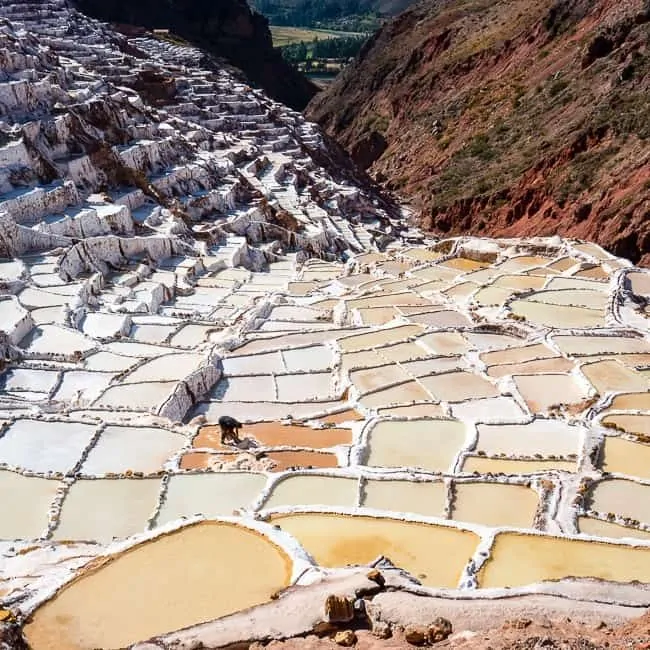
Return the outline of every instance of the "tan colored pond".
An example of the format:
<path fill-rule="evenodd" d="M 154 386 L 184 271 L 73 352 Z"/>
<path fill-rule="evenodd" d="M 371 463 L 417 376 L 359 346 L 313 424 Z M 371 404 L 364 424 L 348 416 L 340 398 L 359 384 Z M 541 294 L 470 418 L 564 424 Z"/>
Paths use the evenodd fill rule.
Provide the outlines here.
<path fill-rule="evenodd" d="M 620 479 L 609 479 L 597 483 L 591 492 L 591 509 L 604 514 L 613 513 L 648 524 L 650 524 L 650 486 L 643 485 L 630 480 Z"/>
<path fill-rule="evenodd" d="M 424 403 L 422 404 L 418 404 L 390 407 L 382 408 L 378 409 L 378 416 L 416 417 L 438 417 L 444 415 L 444 410 L 439 404 L 429 403 Z"/>
<path fill-rule="evenodd" d="M 629 393 L 615 396 L 608 410 L 646 410 L 650 411 L 650 391 L 645 391 L 643 392 Z"/>
<path fill-rule="evenodd" d="M 268 509 L 283 506 L 301 505 L 310 506 L 331 506 L 356 507 L 358 495 L 358 480 L 350 478 L 315 475 L 299 475 L 297 476 L 290 476 L 275 485 L 269 498 L 265 503 L 263 507 Z"/>
<path fill-rule="evenodd" d="M 577 454 L 582 439 L 581 430 L 577 427 L 571 426 L 560 420 L 548 419 L 538 419 L 529 424 L 521 425 L 479 425 L 477 449 L 488 453 L 505 454 L 532 458 L 536 453 L 543 456 Z"/>
<path fill-rule="evenodd" d="M 457 588 L 464 567 L 476 548 L 479 539 L 475 534 L 448 527 L 400 521 L 396 519 L 314 513 L 288 515 L 273 517 L 272 522 L 296 537 L 321 566 L 333 568 L 354 564 L 367 564 L 382 555 L 419 578 L 426 586 Z"/>
<path fill-rule="evenodd" d="M 461 313 L 455 310 L 442 310 L 434 312 L 427 312 L 419 314 L 415 314 L 408 316 L 409 322 L 420 324 L 424 326 L 438 328 L 467 327 L 472 324 L 470 320 Z"/>
<path fill-rule="evenodd" d="M 310 451 L 272 451 L 265 455 L 276 464 L 271 471 L 276 472 L 284 471 L 292 467 L 301 468 L 315 468 L 338 467 L 338 462 L 335 454 L 329 453 Z"/>
<path fill-rule="evenodd" d="M 573 369 L 574 363 L 562 357 L 553 357 L 553 358 L 533 360 L 527 362 L 512 364 L 504 364 L 491 367 L 487 369 L 487 374 L 492 377 L 498 378 L 510 375 L 532 375 L 542 373 L 563 373 L 568 372 Z"/>
<path fill-rule="evenodd" d="M 415 325 L 405 325 L 397 327 L 383 329 L 375 332 L 339 339 L 338 342 L 340 349 L 344 352 L 351 352 L 399 341 L 422 333 L 422 327 Z"/>
<path fill-rule="evenodd" d="M 647 379 L 638 373 L 626 367 L 614 360 L 605 360 L 593 363 L 583 364 L 580 369 L 583 373 L 600 394 L 608 392 L 636 391 L 648 389 L 650 385 Z"/>
<path fill-rule="evenodd" d="M 548 268 L 561 272 L 566 271 L 580 263 L 577 258 L 569 257 L 565 257 L 557 260 L 548 265 Z"/>
<path fill-rule="evenodd" d="M 382 467 L 408 467 L 440 472 L 446 472 L 450 470 L 459 451 L 465 443 L 466 433 L 465 425 L 459 421 L 442 419 L 437 420 L 381 421 L 374 426 L 368 437 L 368 450 L 367 465 Z"/>
<path fill-rule="evenodd" d="M 458 402 L 473 398 L 496 397 L 499 393 L 495 386 L 479 375 L 469 372 L 460 371 L 422 377 L 419 381 L 432 395 L 436 399 L 441 401 Z"/>
<path fill-rule="evenodd" d="M 153 514 L 156 508 L 161 485 L 160 479 L 106 479 L 78 480 L 73 484 L 64 500 L 59 524 L 54 533 L 54 540 L 86 540 L 106 543 L 117 537 L 126 537 L 145 530 L 149 519 Z"/>
<path fill-rule="evenodd" d="M 555 343 L 563 353 L 573 356 L 587 356 L 609 354 L 617 355 L 622 354 L 642 354 L 650 352 L 650 347 L 644 339 L 620 336 L 585 336 L 559 335 L 553 337 Z"/>
<path fill-rule="evenodd" d="M 481 474 L 485 474 L 489 473 L 496 474 L 500 473 L 507 474 L 520 474 L 524 475 L 555 470 L 574 472 L 576 471 L 576 463 L 567 461 L 557 460 L 521 460 L 488 458 L 479 456 L 470 456 L 465 459 L 462 468 L 462 473 L 472 473 L 477 472 Z"/>
<path fill-rule="evenodd" d="M 462 257 L 456 257 L 458 258 L 453 258 L 440 263 L 440 266 L 461 270 L 462 271 L 469 272 L 487 268 L 490 264 L 477 261 Z"/>
<path fill-rule="evenodd" d="M 403 343 L 399 343 L 382 347 L 375 350 L 382 358 L 388 361 L 399 362 L 411 361 L 426 358 L 431 355 L 425 349 L 413 342 L 407 342 Z"/>
<path fill-rule="evenodd" d="M 463 354 L 469 350 L 469 346 L 465 338 L 456 332 L 434 332 L 436 333 L 427 334 L 419 338 L 418 342 L 428 348 L 436 355 L 450 355 Z"/>
<path fill-rule="evenodd" d="M 11 471 L 0 471 L 0 492 L 3 496 L 0 500 L 0 539 L 4 540 L 23 539 L 34 539 L 43 536 L 46 531 L 48 523 L 48 511 L 53 502 L 58 489 L 64 484 L 58 481 L 35 477 L 27 477 Z"/>
<path fill-rule="evenodd" d="M 499 533 L 496 538 L 491 556 L 479 573 L 479 584 L 481 588 L 514 587 L 536 583 L 546 580 L 557 580 L 568 577 L 593 578 L 618 582 L 629 582 L 635 580 L 642 582 L 650 582 L 650 548 L 634 548 L 597 542 L 556 538 L 548 536 L 537 536 L 512 533 Z"/>
<path fill-rule="evenodd" d="M 200 514 L 210 518 L 233 515 L 235 509 L 248 506 L 258 497 L 266 483 L 266 475 L 250 472 L 217 472 L 213 473 L 176 475 L 170 477 L 165 497 L 156 521 L 157 526 L 184 517 L 189 517 Z"/>
<path fill-rule="evenodd" d="M 362 415 L 357 411 L 353 409 L 349 409 L 342 411 L 320 418 L 320 421 L 326 424 L 331 424 L 333 425 L 356 421 L 364 419 Z"/>
<path fill-rule="evenodd" d="M 513 294 L 513 289 L 495 286 L 489 286 L 482 289 L 475 294 L 474 298 L 480 305 L 485 306 L 501 305 Z"/>
<path fill-rule="evenodd" d="M 362 324 L 374 326 L 383 325 L 389 322 L 401 314 L 393 307 L 374 307 L 372 308 L 362 308 L 358 309 Z"/>
<path fill-rule="evenodd" d="M 444 517 L 447 494 L 447 489 L 444 483 L 440 481 L 433 482 L 429 481 L 378 480 L 365 479 L 363 485 L 360 506 L 401 513 L 406 512 L 428 516 Z"/>
<path fill-rule="evenodd" d="M 356 388 L 362 393 L 391 384 L 408 381 L 410 377 L 408 373 L 396 364 L 364 370 L 357 370 L 350 372 L 350 379 Z"/>
<path fill-rule="evenodd" d="M 510 303 L 510 307 L 513 313 L 524 318 L 534 324 L 552 328 L 582 328 L 603 327 L 605 324 L 604 311 L 600 310 L 560 305 L 552 305 L 531 300 L 515 300 Z"/>
<path fill-rule="evenodd" d="M 507 260 L 498 266 L 498 269 L 503 272 L 506 271 L 512 271 L 516 272 L 533 267 L 542 266 L 552 261 L 551 258 L 539 256 L 524 256 L 514 257 Z"/>
<path fill-rule="evenodd" d="M 546 359 L 556 357 L 556 353 L 544 344 L 535 344 L 518 347 L 509 347 L 503 350 L 497 350 L 489 352 L 485 352 L 480 355 L 480 359 L 488 366 L 523 363 L 534 360 Z M 518 340 L 512 339 L 516 342 Z"/>
<path fill-rule="evenodd" d="M 604 281 L 609 279 L 609 274 L 604 270 L 602 266 L 593 266 L 593 267 L 579 271 L 575 273 L 574 277 L 581 278 L 586 278 L 596 280 L 600 280 Z"/>
<path fill-rule="evenodd" d="M 612 473 L 619 473 L 642 478 L 650 478 L 650 445 L 634 442 L 618 437 L 606 437 L 603 449 L 602 461 L 601 465 L 603 470 Z"/>
<path fill-rule="evenodd" d="M 31 621 L 24 628 L 27 641 L 33 650 L 91 650 L 95 648 L 118 649 L 147 638 L 220 617 L 267 601 L 275 591 L 289 585 L 292 562 L 285 552 L 258 533 L 229 523 L 204 522 L 141 544 L 97 567 L 88 570 L 34 613 Z M 228 552 L 215 552 L 215 549 L 228 549 Z"/>
<path fill-rule="evenodd" d="M 542 288 L 546 282 L 546 278 L 542 276 L 509 275 L 508 275 L 504 275 L 494 280 L 492 286 L 497 287 L 501 287 L 519 291 L 526 290 L 537 290 Z"/>
<path fill-rule="evenodd" d="M 538 375 L 514 375 L 513 379 L 524 400 L 532 412 L 536 413 L 548 411 L 552 406 L 578 404 L 588 397 L 588 390 L 576 381 L 570 374 L 540 374 Z"/>
<path fill-rule="evenodd" d="M 645 540 L 650 539 L 650 532 L 620 525 L 612 522 L 586 517 L 579 517 L 578 522 L 580 532 L 587 535 L 613 538 L 617 539 L 628 538 L 641 539 Z"/>
<path fill-rule="evenodd" d="M 395 404 L 426 401 L 431 400 L 431 396 L 417 381 L 411 381 L 397 386 L 370 393 L 360 398 L 359 403 L 362 407 L 370 409 Z"/>
<path fill-rule="evenodd" d="M 615 428 L 624 430 L 624 431 L 642 436 L 650 436 L 650 414 L 646 415 L 642 414 L 616 414 L 607 416 L 601 421 L 604 426 L 612 425 Z"/>
<path fill-rule="evenodd" d="M 533 523 L 538 504 L 538 494 L 533 490 L 524 486 L 495 483 L 463 483 L 455 482 L 455 498 L 452 510 L 452 518 L 456 520 L 477 523 L 489 526 L 531 527 Z"/>

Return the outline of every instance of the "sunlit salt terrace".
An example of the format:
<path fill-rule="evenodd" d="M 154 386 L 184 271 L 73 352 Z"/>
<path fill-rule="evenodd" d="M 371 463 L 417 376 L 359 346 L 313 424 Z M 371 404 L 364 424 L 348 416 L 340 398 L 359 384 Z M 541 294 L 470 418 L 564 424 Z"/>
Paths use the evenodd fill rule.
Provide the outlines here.
<path fill-rule="evenodd" d="M 115 553 L 115 560 L 63 590 L 37 612 L 25 632 L 35 648 L 44 647 L 71 606 L 83 609 L 95 589 L 119 589 L 121 571 L 155 573 L 178 542 L 198 584 L 186 597 L 192 603 L 201 599 L 202 546 L 222 535 L 239 535 L 233 562 L 265 563 L 280 529 L 297 543 L 282 548 L 288 568 L 298 546 L 320 567 L 331 569 L 387 557 L 431 589 L 513 589 L 565 578 L 594 578 L 609 582 L 650 581 L 650 459 L 649 344 L 646 330 L 625 323 L 625 306 L 649 297 L 633 293 L 628 266 L 602 252 L 599 258 L 583 254 L 570 242 L 539 240 L 533 261 L 523 244 L 458 238 L 415 248 L 392 246 L 384 253 L 361 254 L 341 263 L 287 257 L 257 272 L 235 267 L 210 270 L 196 258 L 196 272 L 181 295 L 170 293 L 138 315 L 118 310 L 112 299 L 131 269 L 109 274 L 94 295 L 94 305 L 75 330 L 63 322 L 64 306 L 38 325 L 28 315 L 77 292 L 80 280 L 16 295 L 10 311 L 29 320 L 17 345 L 22 357 L 8 363 L 2 375 L 1 483 L 14 498 L 3 501 L 0 531 L 6 548 L 61 549 L 61 560 L 44 560 L 42 583 L 60 583 L 77 568 L 61 570 L 77 544 L 86 558 Z M 64 647 L 113 647 L 204 620 L 267 598 L 268 583 L 281 588 L 291 572 L 273 577 L 265 568 L 240 597 L 206 609 L 189 606 L 172 618 L 133 621 L 114 638 L 106 604 L 101 629 L 90 628 Z M 43 598 L 25 578 L 31 564 L 10 562 L 2 572 L 2 598 L 34 608 Z M 580 272 L 598 266 L 606 277 L 592 282 L 599 324 L 567 322 L 567 315 L 583 313 Z M 223 442 L 217 420 L 224 414 L 241 421 L 240 443 Z M 185 522 L 225 519 L 235 528 L 200 529 Z M 480 300 L 502 277 L 511 288 L 498 299 Z M 188 258 L 170 258 L 163 266 L 178 277 L 188 265 Z M 250 525 L 256 529 L 255 544 L 270 546 L 244 558 Z M 525 302 L 542 310 L 523 315 L 513 307 Z M 454 292 L 474 274 L 473 292 Z M 564 310 L 555 326 L 548 319 L 560 302 Z M 57 265 L 56 258 L 44 256 L 37 263 Z M 449 313 L 464 324 L 449 325 Z M 174 529 L 173 537 L 156 535 Z"/>

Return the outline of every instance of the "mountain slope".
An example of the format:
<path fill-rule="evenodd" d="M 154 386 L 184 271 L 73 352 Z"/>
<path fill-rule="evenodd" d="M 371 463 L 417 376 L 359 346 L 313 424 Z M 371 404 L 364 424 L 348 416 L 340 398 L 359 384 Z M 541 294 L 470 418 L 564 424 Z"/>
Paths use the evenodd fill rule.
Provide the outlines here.
<path fill-rule="evenodd" d="M 165 28 L 215 55 L 226 59 L 235 66 L 243 70 L 250 80 L 259 84 L 271 97 L 301 111 L 318 90 L 316 86 L 286 63 L 273 47 L 267 20 L 261 15 L 251 10 L 245 0 L 183 0 L 179 3 L 168 0 L 141 0 L 134 2 L 123 0 L 79 0 L 75 3 L 85 14 L 111 22 L 145 27 L 150 29 Z"/>
<path fill-rule="evenodd" d="M 650 264 L 650 2 L 639 0 L 431 0 L 412 7 L 378 32 L 347 71 L 308 106 L 307 115 L 319 122 L 349 150 L 355 159 L 392 189 L 415 203 L 425 228 L 445 233 L 469 232 L 502 236 L 563 234 L 595 240 L 616 253 Z"/>

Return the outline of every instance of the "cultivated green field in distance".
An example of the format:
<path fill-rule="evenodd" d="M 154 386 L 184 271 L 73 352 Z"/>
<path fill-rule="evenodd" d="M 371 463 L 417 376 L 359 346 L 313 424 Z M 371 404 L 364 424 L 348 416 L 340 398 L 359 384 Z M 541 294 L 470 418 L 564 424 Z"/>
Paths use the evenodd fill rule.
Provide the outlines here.
<path fill-rule="evenodd" d="M 302 42 L 309 43 L 315 40 L 323 40 L 333 38 L 356 36 L 362 35 L 361 33 L 309 28 L 271 25 L 270 28 L 273 40 L 274 47 L 281 47 Z"/>

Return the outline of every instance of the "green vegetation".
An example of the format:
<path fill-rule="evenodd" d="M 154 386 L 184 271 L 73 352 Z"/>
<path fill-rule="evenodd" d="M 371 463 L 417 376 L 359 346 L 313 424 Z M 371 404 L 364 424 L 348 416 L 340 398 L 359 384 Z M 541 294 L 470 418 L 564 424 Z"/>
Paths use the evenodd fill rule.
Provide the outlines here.
<path fill-rule="evenodd" d="M 374 9 L 372 0 L 254 0 L 252 4 L 261 13 L 266 16 L 273 25 L 311 28 L 332 29 L 349 32 L 359 32 L 374 31 L 381 25 L 382 19 L 378 12 Z"/>
<path fill-rule="evenodd" d="M 273 40 L 273 46 L 283 48 L 292 45 L 341 37 L 355 36 L 356 35 L 341 31 L 317 29 L 310 29 L 299 27 L 295 27 L 275 25 L 271 25 L 270 28 Z"/>

